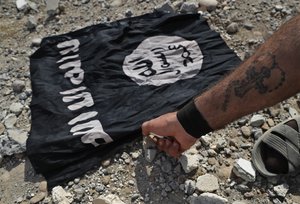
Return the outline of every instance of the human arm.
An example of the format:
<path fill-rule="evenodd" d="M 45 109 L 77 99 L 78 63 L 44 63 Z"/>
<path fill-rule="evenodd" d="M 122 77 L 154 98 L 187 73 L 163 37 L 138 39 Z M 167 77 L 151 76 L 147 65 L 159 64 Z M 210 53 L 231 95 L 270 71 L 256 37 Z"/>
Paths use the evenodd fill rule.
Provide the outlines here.
<path fill-rule="evenodd" d="M 243 116 L 253 112 L 275 104 L 299 92 L 300 88 L 299 78 L 300 74 L 300 14 L 286 23 L 257 50 L 254 55 L 243 63 L 229 75 L 207 91 L 194 99 L 195 106 L 212 129 L 215 130 L 222 128 L 227 124 Z M 146 122 L 142 126 L 143 134 L 148 135 L 150 131 L 160 135 L 173 136 L 177 142 L 158 140 L 157 144 L 160 149 L 175 157 L 179 156 L 181 152 L 185 151 L 196 142 L 196 138 L 186 132 L 190 132 L 179 123 L 176 111 Z"/>

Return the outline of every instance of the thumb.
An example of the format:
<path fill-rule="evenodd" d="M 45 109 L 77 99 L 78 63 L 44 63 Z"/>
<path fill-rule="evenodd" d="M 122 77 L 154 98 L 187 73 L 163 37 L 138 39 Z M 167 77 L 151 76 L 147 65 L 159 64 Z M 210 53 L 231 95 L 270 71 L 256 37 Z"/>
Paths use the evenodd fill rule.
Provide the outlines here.
<path fill-rule="evenodd" d="M 151 122 L 147 121 L 143 123 L 142 126 L 142 134 L 145 136 L 149 135 L 150 131 L 150 123 Z"/>

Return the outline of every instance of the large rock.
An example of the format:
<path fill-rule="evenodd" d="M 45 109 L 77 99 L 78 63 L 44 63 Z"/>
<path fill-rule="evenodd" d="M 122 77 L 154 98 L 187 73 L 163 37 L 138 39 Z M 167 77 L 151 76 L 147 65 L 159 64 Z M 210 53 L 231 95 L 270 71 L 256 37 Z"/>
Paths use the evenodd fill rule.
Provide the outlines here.
<path fill-rule="evenodd" d="M 203 193 L 199 196 L 192 196 L 189 202 L 189 204 L 224 204 L 228 203 L 228 201 L 227 199 L 212 193 Z"/>
<path fill-rule="evenodd" d="M 73 199 L 73 198 L 72 194 L 71 194 L 67 192 L 60 186 L 57 186 L 52 189 L 52 199 L 55 204 L 68 204 L 72 203 Z"/>
<path fill-rule="evenodd" d="M 219 189 L 219 185 L 217 177 L 213 176 L 215 175 L 208 174 L 204 174 L 206 175 L 199 176 L 197 179 L 196 187 L 199 191 L 204 192 L 211 192 L 215 191 Z"/>
<path fill-rule="evenodd" d="M 241 158 L 237 160 L 236 160 L 233 166 L 233 171 L 235 174 L 237 176 L 245 180 L 246 181 L 250 182 L 254 182 L 256 178 L 256 173 L 251 162 L 247 160 Z"/>

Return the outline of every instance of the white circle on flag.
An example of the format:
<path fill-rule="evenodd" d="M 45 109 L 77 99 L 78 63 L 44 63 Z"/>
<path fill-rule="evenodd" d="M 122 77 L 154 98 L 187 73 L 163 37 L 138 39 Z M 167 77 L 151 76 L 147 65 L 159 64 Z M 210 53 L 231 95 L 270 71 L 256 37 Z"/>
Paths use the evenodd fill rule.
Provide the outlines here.
<path fill-rule="evenodd" d="M 124 73 L 139 85 L 149 85 L 160 86 L 160 85 L 173 83 L 179 80 L 188 79 L 193 77 L 198 74 L 201 69 L 203 61 L 203 55 L 197 42 L 193 40 L 187 40 L 181 37 L 175 36 L 153 36 L 155 37 L 150 37 L 142 41 L 138 47 L 129 55 L 125 57 L 123 64 Z"/>

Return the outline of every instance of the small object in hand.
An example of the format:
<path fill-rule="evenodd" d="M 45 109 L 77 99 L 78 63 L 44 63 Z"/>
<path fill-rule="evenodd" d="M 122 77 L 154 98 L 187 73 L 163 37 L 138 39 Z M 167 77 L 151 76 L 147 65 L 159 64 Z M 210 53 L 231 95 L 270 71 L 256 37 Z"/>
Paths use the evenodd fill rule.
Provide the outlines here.
<path fill-rule="evenodd" d="M 154 140 L 156 143 L 158 139 L 171 140 L 173 140 L 173 137 L 167 136 L 163 136 L 150 132 L 148 136 L 153 140 Z"/>

